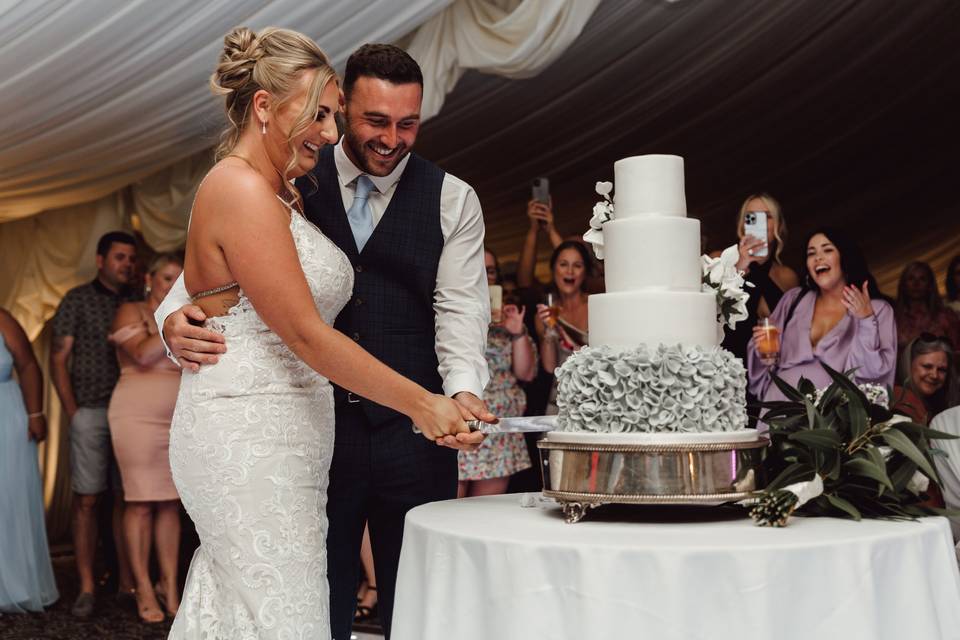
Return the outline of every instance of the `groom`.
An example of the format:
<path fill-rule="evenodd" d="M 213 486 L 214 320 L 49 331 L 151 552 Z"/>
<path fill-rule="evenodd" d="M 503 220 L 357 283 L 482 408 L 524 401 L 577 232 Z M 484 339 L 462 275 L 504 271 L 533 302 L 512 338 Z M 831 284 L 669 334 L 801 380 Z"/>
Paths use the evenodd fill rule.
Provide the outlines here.
<path fill-rule="evenodd" d="M 451 395 L 461 406 L 465 418 L 495 421 L 480 398 L 488 377 L 484 352 L 490 315 L 483 255 L 484 227 L 479 199 L 469 185 L 410 151 L 418 134 L 423 83 L 420 67 L 405 51 L 390 45 L 365 45 L 351 55 L 346 65 L 340 105 L 346 132 L 336 147 L 323 147 L 312 177 L 301 178 L 297 185 L 305 200 L 305 215 L 346 253 L 355 271 L 353 297 L 335 321 L 335 326 L 389 366 L 433 392 Z M 365 521 L 369 523 L 382 623 L 389 638 L 404 521 L 408 510 L 422 504 L 457 496 L 457 451 L 435 445 L 413 432 L 408 417 L 336 387 L 336 436 L 328 489 L 328 575 L 331 592 L 331 630 L 335 640 L 349 640 L 356 603 L 360 550 Z M 186 306 L 162 322 L 167 345 L 185 366 L 216 361 L 214 354 L 223 350 L 222 338 L 188 323 L 205 319 L 197 307 Z"/>

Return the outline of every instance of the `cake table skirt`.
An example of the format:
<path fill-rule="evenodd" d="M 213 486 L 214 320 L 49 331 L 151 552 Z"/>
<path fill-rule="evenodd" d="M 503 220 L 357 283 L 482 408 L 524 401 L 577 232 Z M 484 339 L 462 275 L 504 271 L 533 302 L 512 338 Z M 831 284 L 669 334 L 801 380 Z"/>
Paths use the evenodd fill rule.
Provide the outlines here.
<path fill-rule="evenodd" d="M 808 640 L 812 638 L 855 640 L 960 639 L 960 579 L 947 519 L 932 516 L 915 522 L 851 521 L 823 518 L 794 518 L 786 529 L 760 528 L 736 514 L 709 508 L 643 507 L 596 514 L 595 518 L 568 526 L 556 506 L 521 507 L 517 494 L 432 503 L 412 510 L 406 519 L 392 632 L 394 640 L 531 640 L 648 638 L 652 640 Z"/>

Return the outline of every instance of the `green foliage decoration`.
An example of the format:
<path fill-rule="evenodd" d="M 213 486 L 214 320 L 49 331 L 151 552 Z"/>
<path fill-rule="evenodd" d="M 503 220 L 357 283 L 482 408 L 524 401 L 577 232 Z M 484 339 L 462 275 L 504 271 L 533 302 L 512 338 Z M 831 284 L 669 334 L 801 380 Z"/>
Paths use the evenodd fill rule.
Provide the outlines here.
<path fill-rule="evenodd" d="M 870 400 L 848 376 L 823 365 L 833 381 L 820 397 L 812 382 L 802 378 L 795 388 L 776 376 L 772 380 L 788 400 L 760 403 L 768 411 L 761 419 L 768 424 L 771 443 L 764 463 L 767 476 L 771 481 L 752 503 L 751 515 L 759 525 L 784 526 L 794 509 L 805 515 L 859 519 L 864 518 L 910 519 L 930 515 L 957 515 L 952 511 L 930 507 L 922 503 L 930 496 L 918 490 L 915 481 L 917 472 L 940 485 L 933 458 L 938 453 L 929 446 L 930 440 L 957 437 L 913 422 Z M 823 480 L 823 493 L 800 506 L 796 495 L 784 487 L 814 479 L 816 474 Z"/>

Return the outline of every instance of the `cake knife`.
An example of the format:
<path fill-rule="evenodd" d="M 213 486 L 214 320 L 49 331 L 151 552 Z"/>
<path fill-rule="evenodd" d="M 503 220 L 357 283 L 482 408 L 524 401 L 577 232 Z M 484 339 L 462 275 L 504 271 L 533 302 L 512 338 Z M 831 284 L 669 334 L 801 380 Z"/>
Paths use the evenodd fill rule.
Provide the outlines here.
<path fill-rule="evenodd" d="M 546 416 L 508 417 L 500 418 L 498 423 L 494 424 L 486 423 L 476 420 L 466 421 L 471 432 L 479 431 L 487 435 L 506 433 L 542 433 L 556 430 L 556 415 Z"/>

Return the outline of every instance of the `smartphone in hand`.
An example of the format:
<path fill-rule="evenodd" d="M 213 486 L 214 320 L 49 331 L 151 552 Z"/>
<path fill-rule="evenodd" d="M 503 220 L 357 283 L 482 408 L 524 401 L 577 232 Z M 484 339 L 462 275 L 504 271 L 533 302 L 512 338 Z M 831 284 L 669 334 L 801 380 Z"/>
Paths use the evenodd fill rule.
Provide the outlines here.
<path fill-rule="evenodd" d="M 545 177 L 538 177 L 533 180 L 532 185 L 532 199 L 546 204 L 550 204 L 549 180 Z"/>
<path fill-rule="evenodd" d="M 538 177 L 533 180 L 531 194 L 533 200 L 549 205 L 550 201 L 551 201 L 549 189 L 549 180 L 545 177 Z M 545 228 L 546 224 L 544 221 L 540 221 L 539 224 L 540 229 Z"/>
<path fill-rule="evenodd" d="M 769 243 L 767 228 L 767 212 L 763 211 L 750 211 L 746 213 L 744 221 L 744 231 L 745 235 L 754 237 L 762 240 L 766 243 Z M 758 257 L 766 257 L 768 254 L 768 249 L 766 245 L 755 250 L 754 255 Z"/>

